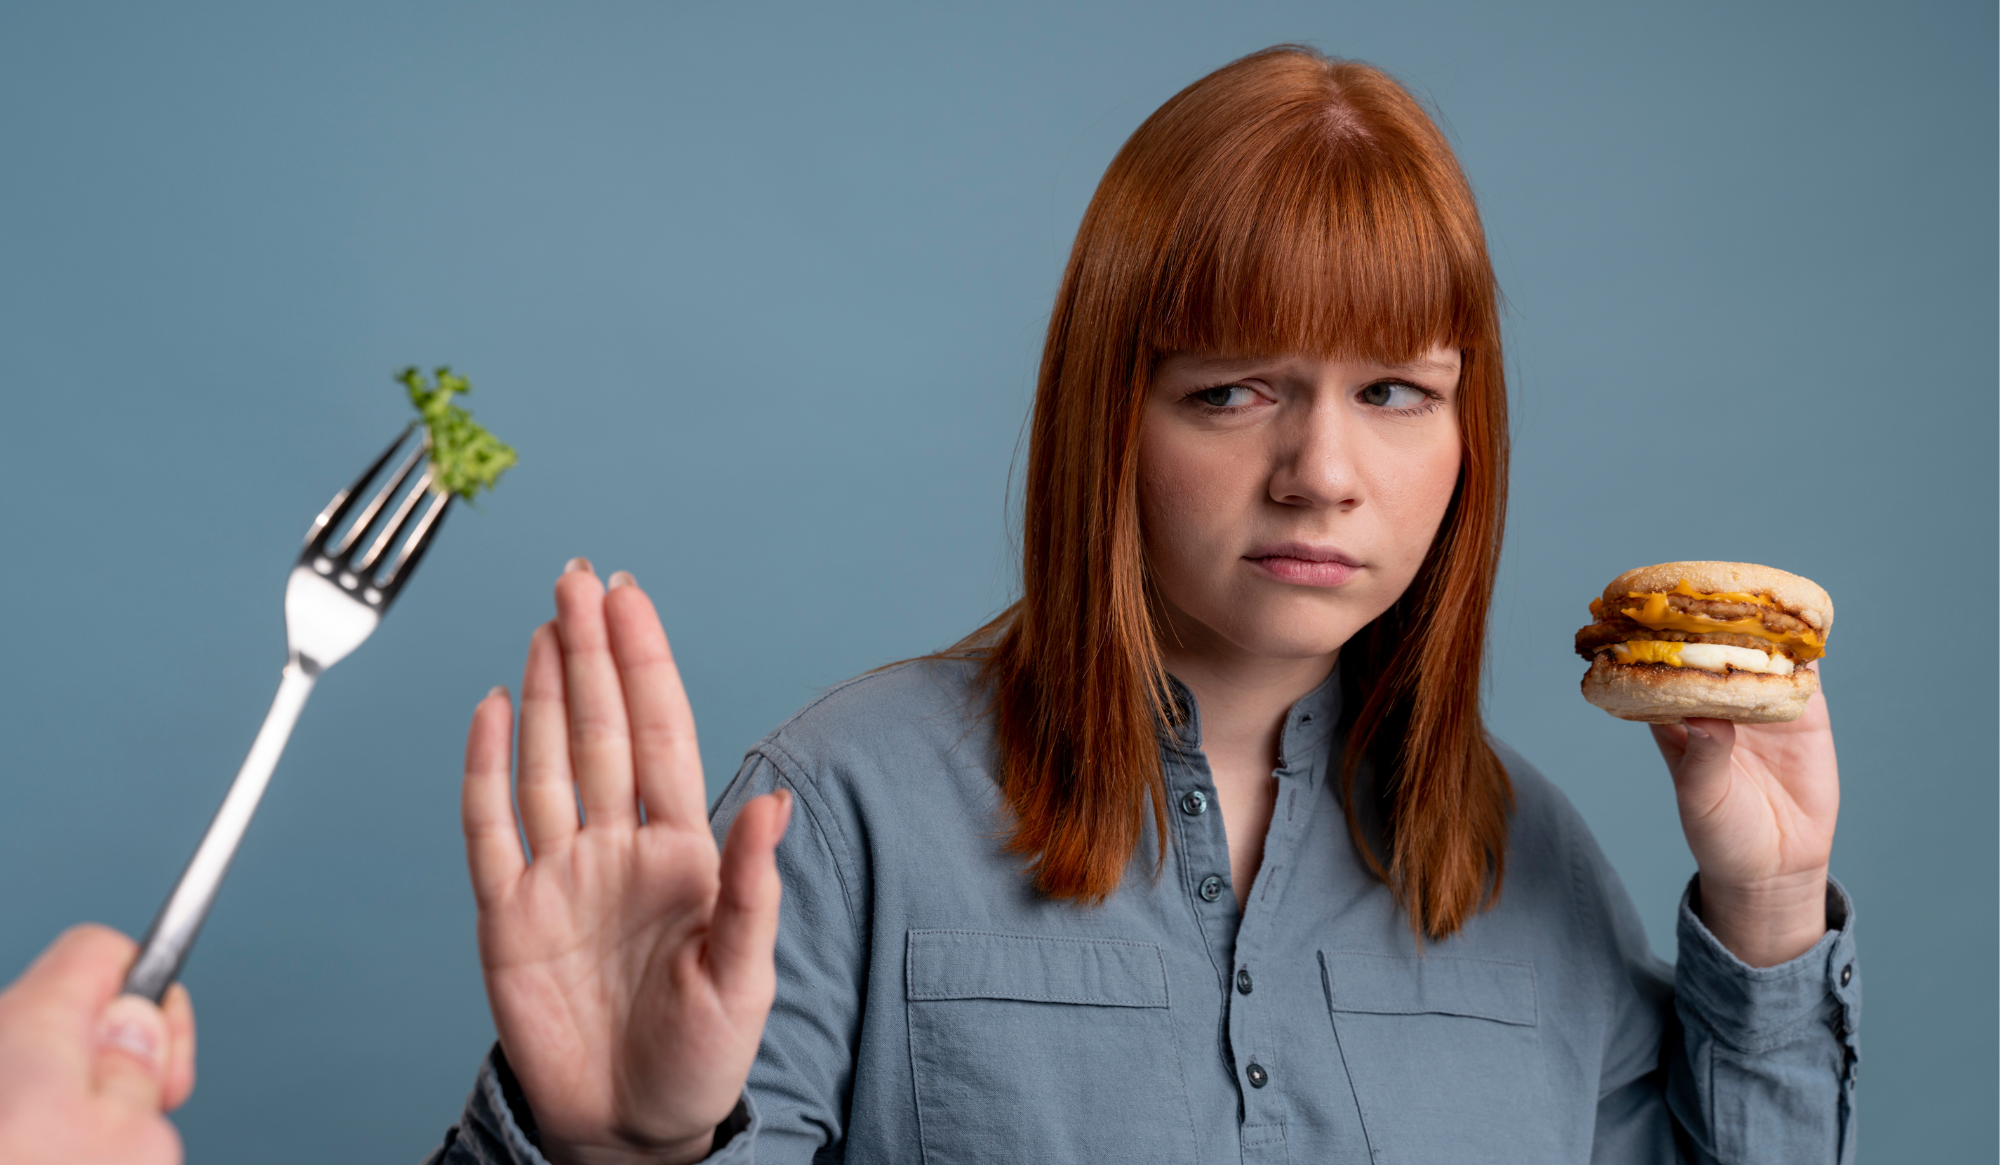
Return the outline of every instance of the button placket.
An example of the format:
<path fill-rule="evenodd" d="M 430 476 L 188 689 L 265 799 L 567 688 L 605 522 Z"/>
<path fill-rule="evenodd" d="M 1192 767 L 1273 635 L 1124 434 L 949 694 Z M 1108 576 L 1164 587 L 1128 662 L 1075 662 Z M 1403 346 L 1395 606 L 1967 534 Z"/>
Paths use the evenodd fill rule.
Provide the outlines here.
<path fill-rule="evenodd" d="M 1177 840 L 1169 855 L 1189 911 L 1188 919 L 1197 931 L 1215 974 L 1222 1019 L 1227 1022 L 1238 916 L 1235 899 L 1226 889 L 1227 851 L 1220 812 L 1214 812 L 1214 794 L 1210 771 L 1196 741 L 1185 734 L 1180 737 L 1183 747 L 1165 744 L 1162 755 L 1171 806 L 1170 827 Z"/>
<path fill-rule="evenodd" d="M 1248 1086 L 1243 1092 L 1244 1111 L 1259 1120 L 1276 1119 L 1285 1089 L 1271 1091 L 1274 1074 L 1269 1059 L 1275 1047 L 1270 1025 L 1284 1022 L 1282 1014 L 1268 1014 L 1263 1002 L 1275 1005 L 1285 988 L 1266 983 L 1267 993 L 1258 993 L 1253 964 L 1263 973 L 1284 975 L 1267 964 L 1269 945 L 1278 940 L 1289 873 L 1322 789 L 1317 777 L 1326 762 L 1315 740 L 1312 752 L 1301 752 L 1272 774 L 1281 790 L 1265 840 L 1264 858 L 1237 932 L 1234 969 L 1225 984 L 1228 1029 L 1239 1081 Z"/>

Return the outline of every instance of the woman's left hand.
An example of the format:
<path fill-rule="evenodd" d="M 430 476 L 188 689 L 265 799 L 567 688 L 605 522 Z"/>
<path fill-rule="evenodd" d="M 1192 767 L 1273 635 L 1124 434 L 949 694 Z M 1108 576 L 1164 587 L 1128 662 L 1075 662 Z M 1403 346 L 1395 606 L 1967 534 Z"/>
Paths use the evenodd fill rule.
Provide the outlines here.
<path fill-rule="evenodd" d="M 1789 723 L 1735 724 L 1721 719 L 1691 718 L 1682 725 L 1653 725 L 1653 734 L 1673 778 L 1684 831 L 1700 871 L 1700 915 L 1710 930 L 1732 953 L 1753 967 L 1777 965 L 1806 952 L 1826 933 L 1826 881 L 1839 801 L 1837 760 L 1824 693 L 1814 695 L 1801 719 Z"/>

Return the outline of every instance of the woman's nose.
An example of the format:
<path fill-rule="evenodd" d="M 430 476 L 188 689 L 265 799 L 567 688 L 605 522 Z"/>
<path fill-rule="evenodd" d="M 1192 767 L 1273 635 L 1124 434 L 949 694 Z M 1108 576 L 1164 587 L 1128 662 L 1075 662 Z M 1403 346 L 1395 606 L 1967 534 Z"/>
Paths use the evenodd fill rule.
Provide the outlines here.
<path fill-rule="evenodd" d="M 1336 405 L 1321 401 L 1313 408 L 1296 413 L 1281 424 L 1269 486 L 1270 497 L 1279 504 L 1334 509 L 1351 509 L 1361 504 L 1360 480 L 1350 442 L 1353 435 Z"/>

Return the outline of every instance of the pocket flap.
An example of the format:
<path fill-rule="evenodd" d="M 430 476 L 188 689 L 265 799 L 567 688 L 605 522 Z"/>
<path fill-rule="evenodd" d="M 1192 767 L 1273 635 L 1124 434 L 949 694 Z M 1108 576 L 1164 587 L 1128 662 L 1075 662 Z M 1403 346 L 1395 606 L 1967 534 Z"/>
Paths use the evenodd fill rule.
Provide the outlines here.
<path fill-rule="evenodd" d="M 908 998 L 912 1000 L 994 999 L 1125 1007 L 1166 1007 L 1168 1002 L 1164 962 L 1159 946 L 1150 943 L 999 934 L 957 930 L 914 930 L 909 933 L 907 960 Z"/>
<path fill-rule="evenodd" d="M 1347 951 L 1320 951 L 1320 956 L 1327 979 L 1329 1006 L 1336 1012 L 1387 1014 L 1441 1014 L 1480 1018 L 1513 1025 L 1534 1026 L 1539 1022 L 1534 966 L 1528 963 L 1433 955 L 1418 957 L 1393 956 Z"/>

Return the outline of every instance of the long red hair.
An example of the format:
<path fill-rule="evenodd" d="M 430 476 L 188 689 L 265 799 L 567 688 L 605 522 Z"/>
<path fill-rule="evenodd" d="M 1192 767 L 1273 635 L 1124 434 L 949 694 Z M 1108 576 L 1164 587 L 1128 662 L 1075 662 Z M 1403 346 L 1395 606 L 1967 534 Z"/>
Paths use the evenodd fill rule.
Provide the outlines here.
<path fill-rule="evenodd" d="M 1445 139 L 1411 94 L 1378 69 L 1283 45 L 1236 61 L 1181 91 L 1144 122 L 1114 158 L 1087 209 L 1055 300 L 1039 375 L 1026 468 L 1021 599 L 959 647 L 983 657 L 1000 751 L 1000 784 L 1014 817 L 1009 849 L 1028 859 L 1037 888 L 1054 898 L 1100 902 L 1121 884 L 1150 820 L 1159 838 L 1168 837 L 1158 726 L 1174 717 L 1151 604 L 1136 485 L 1141 409 L 1155 362 L 1164 351 L 1356 355 L 1402 362 L 1441 342 L 1463 354 L 1457 406 L 1464 451 L 1459 486 L 1428 557 L 1405 595 L 1341 651 L 1348 818 L 1360 851 L 1425 934 L 1451 935 L 1500 890 L 1512 789 L 1480 723 L 1484 630 L 1500 548 L 1507 469 L 1506 410 L 1495 283 L 1472 193 Z M 1387 830 L 1363 828 L 1353 778 L 1365 764 L 1379 770 Z"/>

